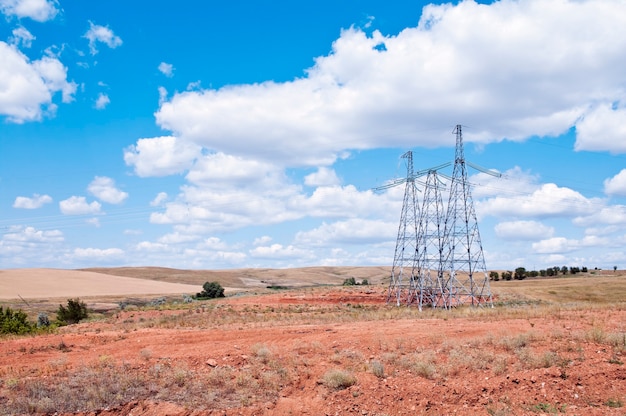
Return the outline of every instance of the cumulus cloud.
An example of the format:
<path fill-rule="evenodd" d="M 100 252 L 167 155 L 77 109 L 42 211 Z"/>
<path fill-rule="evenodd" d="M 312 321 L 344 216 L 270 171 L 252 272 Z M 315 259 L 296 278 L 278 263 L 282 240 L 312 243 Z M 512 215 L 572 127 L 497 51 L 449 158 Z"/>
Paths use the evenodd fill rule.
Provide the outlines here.
<path fill-rule="evenodd" d="M 271 82 L 180 92 L 161 104 L 156 114 L 157 123 L 177 136 L 193 141 L 211 150 L 244 157 L 255 156 L 287 166 L 328 166 L 346 149 L 365 149 L 379 147 L 436 146 L 454 143 L 447 127 L 459 120 L 475 128 L 465 130 L 465 141 L 483 142 L 524 139 L 531 136 L 559 135 L 581 122 L 582 132 L 578 138 L 578 147 L 621 151 L 620 130 L 615 130 L 602 138 L 585 132 L 598 108 L 617 102 L 624 102 L 624 72 L 620 69 L 626 67 L 626 3 L 609 0 L 551 2 L 528 0 L 524 1 L 502 1 L 487 5 L 467 1 L 454 4 L 425 6 L 418 26 L 406 29 L 396 35 L 384 36 L 376 31 L 369 35 L 358 29 L 345 29 L 333 44 L 331 54 L 317 58 L 305 77 L 282 83 Z M 620 120 L 622 110 L 616 109 L 611 119 Z"/>
<path fill-rule="evenodd" d="M 57 15 L 59 11 L 57 7 L 59 3 L 55 0 L 0 0 L 0 11 L 7 16 L 15 16 L 19 18 L 23 18 L 26 17 L 39 22 L 44 22 L 53 19 Z"/>
<path fill-rule="evenodd" d="M 9 40 L 10 43 L 19 47 L 21 46 L 25 48 L 30 48 L 32 45 L 32 41 L 36 39 L 35 36 L 22 26 L 20 26 L 12 31 L 12 36 Z"/>
<path fill-rule="evenodd" d="M 626 196 L 626 169 L 623 169 L 615 176 L 604 181 L 604 190 L 605 194 L 609 195 L 622 196 Z M 626 134 L 622 136 L 622 137 L 626 137 Z"/>
<path fill-rule="evenodd" d="M 158 70 L 166 76 L 168 77 L 172 77 L 173 75 L 174 68 L 172 64 L 161 62 L 158 67 Z"/>
<path fill-rule="evenodd" d="M 98 53 L 98 43 L 102 43 L 113 49 L 122 45 L 122 39 L 118 36 L 107 26 L 97 25 L 89 21 L 90 27 L 83 37 L 88 39 L 91 54 L 94 55 Z"/>
<path fill-rule="evenodd" d="M 271 164 L 264 162 L 251 159 L 247 159 L 222 153 L 216 153 L 199 157 L 185 178 L 190 182 L 196 184 L 209 184 L 212 188 L 249 187 L 268 189 L 280 185 L 284 180 L 283 174 L 282 170 Z"/>
<path fill-rule="evenodd" d="M 509 196 L 498 196 L 477 202 L 477 210 L 483 215 L 502 216 L 535 217 L 576 216 L 590 214 L 603 205 L 594 199 L 589 199 L 569 188 L 559 187 L 551 182 L 543 185 L 538 189 L 530 194 L 521 194 Z"/>
<path fill-rule="evenodd" d="M 63 233 L 58 230 L 50 230 L 46 231 L 42 230 L 38 230 L 33 227 L 12 226 L 2 238 L 3 241 L 26 243 L 57 243 L 64 240 Z"/>
<path fill-rule="evenodd" d="M 16 197 L 13 206 L 14 208 L 29 209 L 36 209 L 40 208 L 45 204 L 52 202 L 52 198 L 48 195 L 44 195 L 34 194 L 32 198 L 20 196 Z"/>
<path fill-rule="evenodd" d="M 0 92 L 0 113 L 8 117 L 9 121 L 17 123 L 40 120 L 44 114 L 52 114 L 57 107 L 52 101 L 53 95 L 59 91 L 62 95 L 62 102 L 67 103 L 72 101 L 78 84 L 67 80 L 67 69 L 57 58 L 50 56 L 45 56 L 38 60 L 32 62 L 13 45 L 0 41 Z"/>
<path fill-rule="evenodd" d="M 99 110 L 101 110 L 105 108 L 110 102 L 110 100 L 107 94 L 102 93 L 101 92 L 95 102 L 94 107 Z"/>
<path fill-rule="evenodd" d="M 124 201 L 128 197 L 128 193 L 121 191 L 116 188 L 114 180 L 110 178 L 96 176 L 92 182 L 88 186 L 87 190 L 94 196 L 100 200 L 112 204 L 118 204 Z"/>
<path fill-rule="evenodd" d="M 73 196 L 69 198 L 60 202 L 59 204 L 61 212 L 66 215 L 77 215 L 96 214 L 100 214 L 101 205 L 99 202 L 95 201 L 88 203 L 85 197 L 81 196 Z"/>
<path fill-rule="evenodd" d="M 137 175 L 143 177 L 172 175 L 170 174 L 180 173 L 191 167 L 194 160 L 200 156 L 202 150 L 199 146 L 184 140 L 171 136 L 148 138 L 139 139 L 136 144 L 125 149 L 124 154 L 124 159 L 127 165 L 133 166 Z"/>
<path fill-rule="evenodd" d="M 305 185 L 314 187 L 319 186 L 330 186 L 339 185 L 340 181 L 336 174 L 335 170 L 325 167 L 320 167 L 317 171 L 306 176 L 304 180 Z"/>
<path fill-rule="evenodd" d="M 532 244 L 532 248 L 535 253 L 542 254 L 563 254 L 573 252 L 582 248 L 589 247 L 607 247 L 612 245 L 611 241 L 612 240 L 606 237 L 590 236 L 586 236 L 580 240 L 574 239 L 570 239 L 562 237 L 555 237 L 543 240 Z"/>
<path fill-rule="evenodd" d="M 593 226 L 595 227 L 599 225 L 626 225 L 626 206 L 622 205 L 615 205 L 603 207 L 594 211 L 588 215 L 576 217 L 573 222 L 575 225 L 582 226 Z"/>
<path fill-rule="evenodd" d="M 309 251 L 298 248 L 292 245 L 284 246 L 281 244 L 273 244 L 269 246 L 260 246 L 256 247 L 250 251 L 250 256 L 254 258 L 271 259 L 282 259 L 280 260 L 289 259 L 300 259 L 313 257 L 313 253 Z"/>
<path fill-rule="evenodd" d="M 336 244 L 362 244 L 386 242 L 395 239 L 397 231 L 397 223 L 386 222 L 360 219 L 351 219 L 346 221 L 340 221 L 329 224 L 324 223 L 318 228 L 308 231 L 297 233 L 295 240 L 298 243 L 310 246 L 324 246 Z"/>
<path fill-rule="evenodd" d="M 626 137 L 626 126 L 623 121 L 626 119 L 626 92 L 620 101 L 621 105 L 617 106 L 612 103 L 607 102 L 588 112 L 584 116 L 576 125 L 577 137 L 575 148 L 576 150 L 597 151 L 609 151 L 612 153 L 626 153 L 626 142 L 623 137 Z"/>
<path fill-rule="evenodd" d="M 551 237 L 554 233 L 554 228 L 535 221 L 510 221 L 506 222 L 502 222 L 496 225 L 495 228 L 496 235 L 501 238 L 507 240 L 538 240 Z"/>

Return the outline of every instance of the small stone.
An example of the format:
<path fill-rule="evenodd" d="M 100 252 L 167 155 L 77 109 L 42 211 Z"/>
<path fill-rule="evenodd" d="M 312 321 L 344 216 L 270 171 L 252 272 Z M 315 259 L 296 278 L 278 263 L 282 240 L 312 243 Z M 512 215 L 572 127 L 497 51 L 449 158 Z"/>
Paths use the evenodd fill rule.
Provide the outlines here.
<path fill-rule="evenodd" d="M 212 367 L 216 367 L 218 365 L 216 360 L 214 359 L 209 359 L 205 362 L 208 366 Z"/>

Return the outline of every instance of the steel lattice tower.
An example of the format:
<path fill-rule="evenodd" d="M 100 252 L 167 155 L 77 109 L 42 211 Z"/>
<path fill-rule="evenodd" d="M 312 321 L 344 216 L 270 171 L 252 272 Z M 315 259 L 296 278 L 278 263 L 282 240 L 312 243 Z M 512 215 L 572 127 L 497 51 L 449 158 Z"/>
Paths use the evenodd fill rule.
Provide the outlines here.
<path fill-rule="evenodd" d="M 443 283 L 442 278 L 442 266 L 444 259 L 447 255 L 444 251 L 444 222 L 445 209 L 443 203 L 442 193 L 443 183 L 434 168 L 428 171 L 424 189 L 424 194 L 418 223 L 417 246 L 417 259 L 414 276 L 411 282 L 408 303 L 417 303 L 419 310 L 428 305 L 433 307 L 442 306 Z"/>
<path fill-rule="evenodd" d="M 456 126 L 454 132 L 456 136 L 456 147 L 454 167 L 450 185 L 450 191 L 444 230 L 444 249 L 448 253 L 442 264 L 443 306 L 447 308 L 463 304 L 492 306 L 492 298 L 477 221 L 467 176 L 466 162 L 464 156 L 461 124 Z"/>
<path fill-rule="evenodd" d="M 417 191 L 413 169 L 413 154 L 411 150 L 401 156 L 407 160 L 407 176 L 405 180 L 405 189 L 401 215 L 398 231 L 387 301 L 388 303 L 395 298 L 396 303 L 399 307 L 401 302 L 408 298 L 408 290 L 410 283 L 413 279 L 415 266 L 417 258 Z M 397 182 L 389 185 L 389 187 L 397 185 L 402 182 Z"/>

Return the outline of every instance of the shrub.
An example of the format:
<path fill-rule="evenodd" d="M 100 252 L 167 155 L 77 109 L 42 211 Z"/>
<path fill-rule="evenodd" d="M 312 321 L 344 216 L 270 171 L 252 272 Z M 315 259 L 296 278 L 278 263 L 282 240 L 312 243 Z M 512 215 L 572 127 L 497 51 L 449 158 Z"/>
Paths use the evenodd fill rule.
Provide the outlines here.
<path fill-rule="evenodd" d="M 211 299 L 215 298 L 224 297 L 224 288 L 217 282 L 205 282 L 203 286 L 203 291 L 196 294 L 196 299 Z"/>
<path fill-rule="evenodd" d="M 353 277 L 351 277 L 344 280 L 342 285 L 345 286 L 353 286 L 357 284 L 355 278 Z"/>
<path fill-rule="evenodd" d="M 41 327 L 39 328 L 45 327 L 49 327 L 50 325 L 50 323 L 49 318 L 47 314 L 43 312 L 42 312 L 38 314 L 37 325 L 37 327 Z"/>
<path fill-rule="evenodd" d="M 0 334 L 24 334 L 32 332 L 35 330 L 34 326 L 28 321 L 26 313 L 21 310 L 13 311 L 10 307 L 5 310 L 0 306 Z"/>
<path fill-rule="evenodd" d="M 344 370 L 336 369 L 327 371 L 323 377 L 323 383 L 328 387 L 333 389 L 338 390 L 344 389 L 353 385 L 356 383 L 356 377 L 350 373 Z"/>
<path fill-rule="evenodd" d="M 381 362 L 377 360 L 373 360 L 370 364 L 371 370 L 374 375 L 379 378 L 384 378 L 385 374 L 384 370 L 384 366 Z"/>
<path fill-rule="evenodd" d="M 60 304 L 57 313 L 57 319 L 61 325 L 73 324 L 78 323 L 79 321 L 88 317 L 88 312 L 85 303 L 81 301 L 77 298 L 78 299 L 68 299 L 67 308 Z"/>

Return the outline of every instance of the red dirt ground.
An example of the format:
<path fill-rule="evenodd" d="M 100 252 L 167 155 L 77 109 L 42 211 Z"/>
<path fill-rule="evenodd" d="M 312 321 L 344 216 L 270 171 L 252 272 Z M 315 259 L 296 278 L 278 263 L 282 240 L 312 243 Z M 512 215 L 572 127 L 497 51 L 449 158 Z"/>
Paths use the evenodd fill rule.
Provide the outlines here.
<path fill-rule="evenodd" d="M 195 405 L 188 399 L 159 397 L 158 391 L 101 409 L 85 409 L 81 412 L 58 414 L 155 416 L 222 415 L 404 415 L 415 414 L 442 415 L 522 415 L 557 414 L 580 415 L 626 415 L 626 359 L 620 337 L 626 333 L 626 311 L 622 309 L 576 309 L 570 310 L 531 308 L 518 311 L 491 310 L 478 313 L 458 311 L 423 312 L 386 306 L 380 288 L 294 290 L 264 295 L 232 297 L 187 310 L 124 310 L 105 320 L 64 327 L 54 334 L 4 339 L 0 343 L 0 406 L 10 406 L 12 390 L 36 381 L 63 380 L 83 366 L 107 362 L 124 364 L 125 371 L 147 375 L 160 363 L 171 363 L 199 377 L 223 367 L 235 375 L 255 377 L 280 365 L 285 376 L 275 383 L 275 394 L 256 393 L 235 401 L 215 398 L 214 405 Z M 325 373 L 339 367 L 355 375 L 355 384 L 336 391 L 323 381 Z M 377 377 L 372 369 L 375 362 L 384 365 L 384 374 Z"/>

